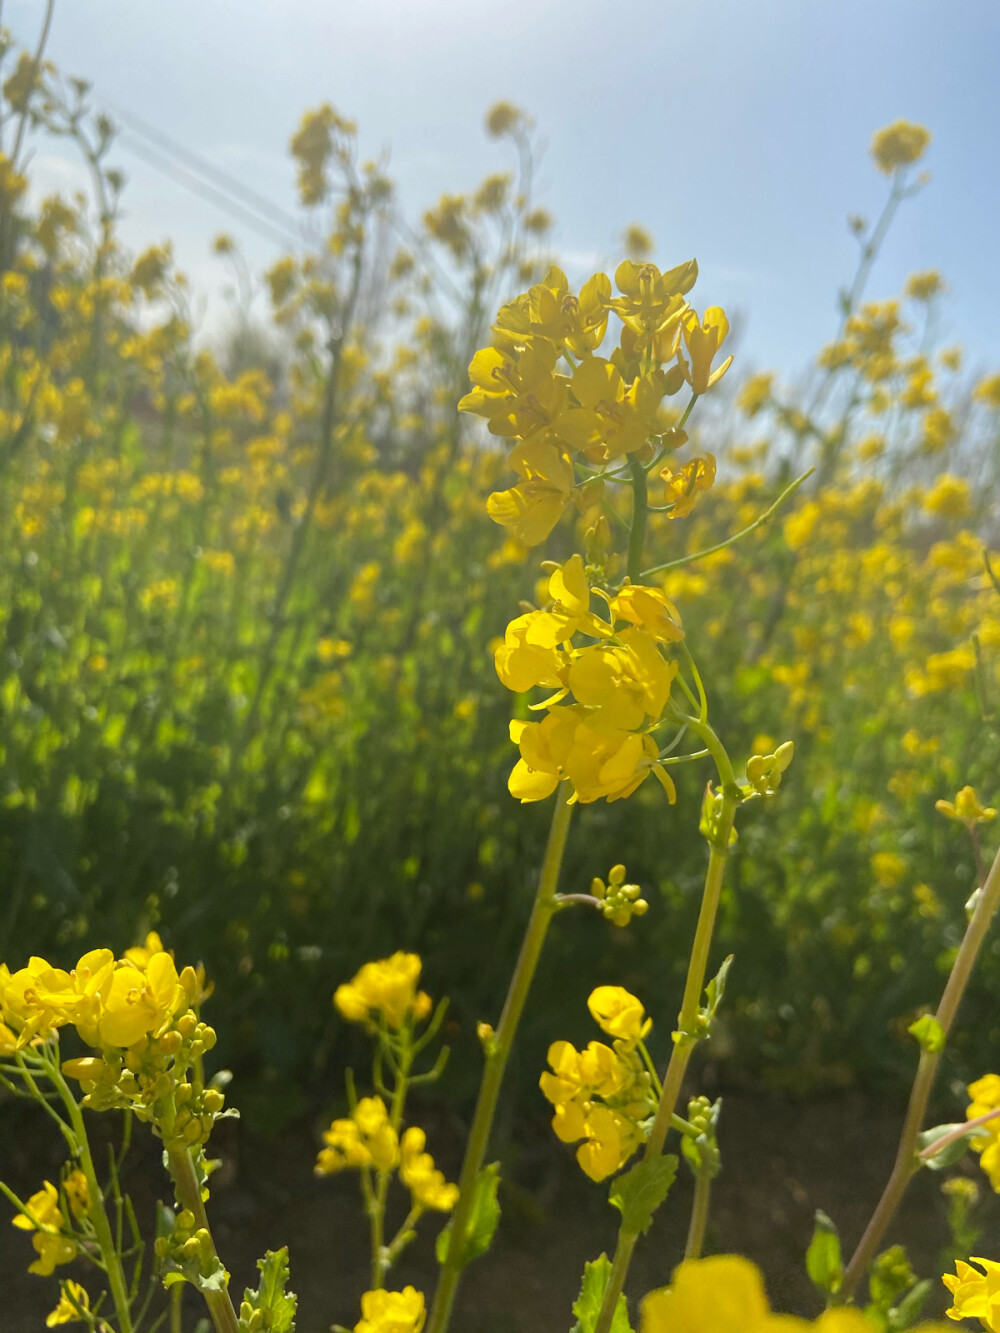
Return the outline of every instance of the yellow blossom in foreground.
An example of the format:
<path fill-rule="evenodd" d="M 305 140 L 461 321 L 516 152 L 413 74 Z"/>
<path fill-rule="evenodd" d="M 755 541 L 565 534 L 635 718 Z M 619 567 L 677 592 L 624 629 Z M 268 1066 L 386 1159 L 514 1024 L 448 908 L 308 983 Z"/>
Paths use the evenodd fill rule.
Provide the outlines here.
<path fill-rule="evenodd" d="M 420 1021 L 427 1017 L 432 1007 L 430 997 L 417 990 L 422 964 L 419 955 L 398 951 L 390 957 L 365 964 L 351 981 L 338 986 L 333 998 L 334 1005 L 348 1021 L 370 1024 L 375 1015 L 382 1014 L 390 1028 L 400 1028 L 409 1015 Z"/>
<path fill-rule="evenodd" d="M 956 1320 L 970 1318 L 979 1320 L 983 1328 L 993 1333 L 1000 1333 L 1000 1263 L 986 1259 L 972 1257 L 970 1264 L 956 1259 L 956 1275 L 945 1274 L 941 1279 L 952 1295 L 953 1305 L 945 1312 L 949 1318 Z M 973 1264 L 981 1267 L 985 1271 L 981 1272 Z"/>
<path fill-rule="evenodd" d="M 652 1020 L 645 1017 L 644 1007 L 638 999 L 622 987 L 614 986 L 602 986 L 593 990 L 588 999 L 588 1008 L 593 1018 L 604 1032 L 614 1037 L 633 1042 L 644 1038 L 652 1027 Z"/>
<path fill-rule="evenodd" d="M 751 1261 L 736 1255 L 718 1255 L 704 1259 L 684 1261 L 675 1271 L 671 1285 L 650 1293 L 641 1305 L 640 1333 L 790 1333 L 811 1329 L 819 1333 L 871 1333 L 872 1326 L 861 1311 L 855 1308 L 837 1308 L 825 1311 L 815 1322 L 775 1313 L 770 1309 L 760 1271 Z M 921 1333 L 943 1333 L 943 1325 L 920 1325 Z"/>
<path fill-rule="evenodd" d="M 72 1280 L 68 1280 L 62 1284 L 60 1301 L 47 1317 L 45 1326 L 50 1327 L 85 1319 L 85 1314 L 80 1311 L 89 1313 L 90 1307 L 88 1292 L 79 1284 Z"/>
<path fill-rule="evenodd" d="M 382 1290 L 366 1292 L 361 1299 L 362 1319 L 355 1325 L 354 1333 L 420 1333 L 426 1318 L 424 1295 L 411 1286 L 406 1286 L 401 1293 Z"/>
<path fill-rule="evenodd" d="M 730 355 L 713 373 L 711 363 L 729 332 L 729 321 L 722 307 L 709 307 L 705 312 L 703 321 L 699 322 L 697 315 L 693 310 L 687 314 L 682 324 L 684 342 L 690 358 L 690 365 L 681 353 L 679 359 L 684 375 L 695 394 L 703 394 L 723 377 L 734 359 Z"/>

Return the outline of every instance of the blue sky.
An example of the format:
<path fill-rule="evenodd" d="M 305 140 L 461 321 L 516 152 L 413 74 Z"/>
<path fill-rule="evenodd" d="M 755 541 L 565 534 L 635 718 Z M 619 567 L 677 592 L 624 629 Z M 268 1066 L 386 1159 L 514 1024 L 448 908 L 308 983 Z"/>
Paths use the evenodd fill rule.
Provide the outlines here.
<path fill-rule="evenodd" d="M 857 248 L 844 223 L 848 212 L 874 217 L 887 189 L 866 154 L 872 131 L 899 117 L 925 122 L 935 135 L 926 162 L 933 181 L 902 213 L 869 289 L 874 297 L 892 294 L 912 269 L 939 267 L 950 287 L 941 318 L 946 337 L 964 342 L 974 366 L 1000 367 L 1000 272 L 996 258 L 1000 147 L 1000 4 L 992 0 L 724 0 L 507 0 L 490 6 L 463 0 L 174 0 L 168 5 L 126 0 L 58 0 L 49 53 L 65 72 L 92 78 L 96 90 L 288 209 L 294 209 L 294 176 L 285 147 L 303 109 L 327 99 L 357 122 L 366 155 L 388 148 L 403 207 L 414 217 L 443 191 L 460 192 L 506 164 L 503 148 L 484 138 L 482 118 L 490 103 L 508 97 L 532 112 L 545 145 L 538 199 L 557 219 L 553 247 L 575 277 L 615 261 L 621 229 L 635 219 L 654 233 L 663 267 L 696 254 L 702 267 L 695 303 L 724 305 L 746 321 L 741 361 L 795 374 L 835 328 L 835 290 L 852 273 Z M 125 236 L 135 248 L 170 237 L 184 266 L 205 293 L 218 292 L 221 272 L 207 256 L 210 238 L 223 229 L 239 238 L 251 263 L 263 268 L 279 250 L 120 149 L 118 156 L 127 173 Z M 21 40 L 34 34 L 42 0 L 6 0 L 3 19 Z M 39 168 L 48 182 L 75 178 L 58 145 L 39 149 Z"/>

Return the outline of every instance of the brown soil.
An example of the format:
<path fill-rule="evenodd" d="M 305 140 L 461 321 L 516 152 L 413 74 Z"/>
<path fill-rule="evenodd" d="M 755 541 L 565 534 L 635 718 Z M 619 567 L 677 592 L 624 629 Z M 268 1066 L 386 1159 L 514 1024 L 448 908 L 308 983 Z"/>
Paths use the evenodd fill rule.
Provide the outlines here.
<path fill-rule="evenodd" d="M 707 1251 L 745 1253 L 763 1267 L 774 1307 L 813 1316 L 819 1309 L 802 1265 L 817 1206 L 835 1218 L 847 1247 L 858 1238 L 889 1171 L 902 1108 L 871 1103 L 856 1095 L 800 1105 L 741 1093 L 725 1097 L 720 1136 L 725 1169 L 715 1184 Z M 317 1138 L 314 1125 L 302 1125 L 276 1139 L 261 1140 L 244 1126 L 229 1122 L 219 1126 L 217 1150 L 225 1163 L 216 1178 L 210 1211 L 220 1250 L 232 1270 L 235 1290 L 255 1279 L 254 1260 L 268 1248 L 290 1246 L 301 1333 L 324 1333 L 334 1321 L 353 1327 L 367 1274 L 367 1241 L 354 1180 L 346 1176 L 318 1181 L 311 1172 Z M 503 1219 L 494 1249 L 468 1271 L 452 1325 L 458 1333 L 559 1333 L 573 1322 L 570 1312 L 585 1261 L 614 1246 L 616 1216 L 601 1190 L 583 1179 L 568 1150 L 541 1136 L 535 1146 L 516 1150 L 502 1195 Z M 28 1238 L 5 1225 L 0 1230 L 0 1333 L 39 1333 L 54 1302 L 55 1282 L 24 1273 L 31 1252 Z M 44 1175 L 57 1179 L 60 1153 L 37 1116 L 27 1120 L 21 1106 L 0 1106 L 0 1156 L 7 1181 L 24 1197 Z M 683 1165 L 674 1192 L 637 1253 L 628 1287 L 638 1294 L 665 1282 L 682 1249 L 692 1186 Z M 914 1184 L 891 1240 L 905 1243 L 920 1275 L 938 1276 L 935 1259 L 947 1239 L 938 1176 L 926 1171 Z M 432 1288 L 434 1275 L 432 1231 L 425 1218 L 424 1232 L 392 1273 L 391 1285 Z M 140 1217 L 149 1216 L 162 1173 L 152 1145 L 133 1154 L 128 1180 Z M 444 1165 L 453 1169 L 460 1149 L 455 1126 L 442 1119 L 429 1134 Z M 1000 1210 L 991 1196 L 984 1207 L 987 1236 L 998 1229 Z M 184 1330 L 193 1330 L 200 1312 L 192 1291 Z M 935 1291 L 928 1314 L 943 1306 Z"/>

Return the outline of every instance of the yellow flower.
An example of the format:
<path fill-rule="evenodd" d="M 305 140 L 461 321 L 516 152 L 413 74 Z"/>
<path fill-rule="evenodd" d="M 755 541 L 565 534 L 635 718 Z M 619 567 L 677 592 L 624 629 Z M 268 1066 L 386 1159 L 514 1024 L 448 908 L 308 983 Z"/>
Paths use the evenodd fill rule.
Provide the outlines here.
<path fill-rule="evenodd" d="M 668 465 L 661 470 L 660 475 L 665 482 L 664 503 L 672 506 L 668 518 L 686 517 L 694 507 L 698 493 L 709 490 L 714 484 L 716 473 L 716 461 L 712 453 L 692 458 L 676 471 Z"/>
<path fill-rule="evenodd" d="M 61 1294 L 59 1302 L 46 1318 L 46 1326 L 50 1328 L 62 1324 L 84 1319 L 90 1308 L 88 1293 L 81 1285 L 70 1279 L 61 1284 Z"/>
<path fill-rule="evenodd" d="M 43 1276 L 51 1276 L 56 1266 L 70 1262 L 75 1258 L 77 1250 L 75 1241 L 64 1234 L 65 1220 L 59 1204 L 59 1191 L 50 1182 L 45 1181 L 42 1189 L 34 1194 L 27 1202 L 25 1212 L 19 1213 L 12 1219 L 13 1225 L 19 1229 L 33 1232 L 32 1243 L 39 1258 L 29 1265 L 28 1271 Z"/>
<path fill-rule="evenodd" d="M 657 642 L 664 643 L 680 641 L 684 636 L 680 615 L 676 607 L 659 588 L 626 583 L 617 595 L 609 601 L 609 608 L 615 621 L 625 620 L 650 633 Z"/>
<path fill-rule="evenodd" d="M 62 1187 L 72 1214 L 78 1219 L 82 1219 L 88 1215 L 91 1205 L 91 1199 L 89 1187 L 85 1174 L 80 1169 L 74 1169 L 67 1175 Z"/>
<path fill-rule="evenodd" d="M 811 1329 L 818 1333 L 871 1333 L 872 1326 L 861 1311 L 855 1308 L 837 1308 L 826 1311 L 815 1322 L 771 1312 L 759 1269 L 743 1256 L 720 1255 L 702 1259 L 685 1261 L 676 1269 L 670 1286 L 650 1293 L 641 1304 L 640 1333 L 792 1333 Z M 921 1325 L 922 1333 L 943 1333 L 942 1325 Z"/>
<path fill-rule="evenodd" d="M 970 511 L 970 489 L 967 480 L 946 474 L 941 474 L 933 487 L 923 498 L 923 508 L 926 513 L 959 519 L 967 517 Z"/>
<path fill-rule="evenodd" d="M 426 1312 L 423 1294 L 417 1291 L 409 1285 L 401 1293 L 382 1290 L 366 1292 L 361 1299 L 362 1319 L 355 1325 L 354 1333 L 420 1333 L 426 1318 Z"/>
<path fill-rule="evenodd" d="M 523 480 L 506 491 L 492 493 L 487 500 L 487 513 L 493 521 L 508 529 L 515 540 L 528 547 L 539 545 L 551 532 L 575 494 L 573 464 L 557 443 L 542 439 L 532 439 L 513 451 L 510 462 Z"/>
<path fill-rule="evenodd" d="M 997 811 L 992 807 L 985 807 L 981 804 L 974 788 L 968 785 L 957 793 L 953 801 L 938 799 L 934 807 L 948 818 L 971 825 L 971 824 L 989 822 L 995 818 Z"/>
<path fill-rule="evenodd" d="M 871 869 L 879 885 L 888 888 L 894 887 L 902 878 L 906 870 L 906 862 L 899 854 L 892 852 L 878 852 L 873 854 L 870 860 Z"/>
<path fill-rule="evenodd" d="M 691 260 L 663 273 L 654 265 L 627 260 L 619 265 L 615 273 L 615 282 L 621 295 L 610 303 L 627 327 L 646 342 L 657 334 L 669 334 L 678 325 L 687 305 L 683 297 L 694 286 L 698 273 L 697 262 Z"/>
<path fill-rule="evenodd" d="M 912 299 L 925 302 L 929 301 L 943 289 L 944 285 L 940 273 L 934 270 L 910 274 L 906 284 L 906 295 Z"/>
<path fill-rule="evenodd" d="M 372 1166 L 378 1171 L 384 1173 L 393 1169 L 399 1161 L 399 1145 L 397 1135 L 390 1122 L 385 1104 L 379 1096 L 360 1099 L 351 1118 L 334 1120 L 322 1136 L 327 1146 L 318 1154 L 315 1170 L 316 1175 L 327 1175 L 355 1167 Z"/>
<path fill-rule="evenodd" d="M 897 168 L 911 164 L 921 158 L 930 141 L 931 135 L 925 127 L 903 120 L 899 120 L 875 133 L 872 140 L 870 151 L 879 170 L 886 174 L 892 174 Z"/>
<path fill-rule="evenodd" d="M 734 359 L 730 355 L 713 373 L 711 369 L 712 362 L 729 332 L 729 322 L 722 307 L 709 307 L 705 312 L 704 318 L 700 323 L 694 310 L 687 312 L 682 325 L 684 342 L 690 359 L 690 366 L 683 355 L 679 353 L 679 360 L 685 377 L 695 394 L 703 394 L 723 377 Z"/>
<path fill-rule="evenodd" d="M 426 1137 L 424 1131 L 418 1127 L 411 1127 L 405 1131 L 401 1143 L 401 1155 L 400 1176 L 411 1192 L 414 1206 L 448 1212 L 453 1208 L 458 1196 L 458 1185 L 447 1182 L 442 1172 L 435 1168 L 432 1156 L 425 1151 Z"/>
<path fill-rule="evenodd" d="M 977 384 L 973 392 L 973 396 L 977 401 L 981 401 L 991 408 L 1000 408 L 1000 374 L 994 374 L 983 379 Z"/>
<path fill-rule="evenodd" d="M 333 998 L 334 1005 L 347 1020 L 371 1025 L 374 1015 L 381 1014 L 390 1028 L 399 1029 L 410 1015 L 418 1019 L 426 1016 L 430 1009 L 429 997 L 417 991 L 422 965 L 420 956 L 398 950 L 391 957 L 365 964 L 350 982 L 338 987 Z"/>
<path fill-rule="evenodd" d="M 123 962 L 114 971 L 94 1029 L 90 1023 L 78 1022 L 78 1030 L 87 1044 L 130 1047 L 147 1035 L 164 1029 L 178 1012 L 190 1004 L 190 996 L 179 978 L 173 958 L 167 952 L 152 953 L 144 971 L 129 962 Z"/>
<path fill-rule="evenodd" d="M 956 1259 L 956 1275 L 945 1274 L 941 1279 L 952 1295 L 953 1305 L 945 1312 L 949 1318 L 956 1320 L 970 1318 L 979 1320 L 983 1328 L 993 1333 L 1000 1333 L 1000 1263 L 981 1258 L 972 1257 L 970 1264 Z M 983 1272 L 970 1265 L 979 1265 Z"/>
<path fill-rule="evenodd" d="M 614 1037 L 633 1042 L 644 1038 L 652 1027 L 652 1020 L 645 1017 L 644 1007 L 638 999 L 622 987 L 614 986 L 601 986 L 592 991 L 587 1002 L 591 1015 L 605 1033 Z"/>

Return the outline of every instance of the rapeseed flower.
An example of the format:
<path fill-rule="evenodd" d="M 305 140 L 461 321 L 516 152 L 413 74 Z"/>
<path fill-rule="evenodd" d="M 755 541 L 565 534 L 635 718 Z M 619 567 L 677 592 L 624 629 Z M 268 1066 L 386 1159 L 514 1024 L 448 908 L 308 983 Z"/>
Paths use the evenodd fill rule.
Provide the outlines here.
<path fill-rule="evenodd" d="M 409 1017 L 419 1022 L 430 1014 L 431 998 L 417 989 L 422 965 L 419 955 L 398 951 L 388 958 L 365 964 L 351 981 L 338 986 L 333 998 L 334 1005 L 347 1020 L 372 1026 L 375 1016 L 381 1015 L 390 1028 L 399 1029 Z"/>
<path fill-rule="evenodd" d="M 361 1299 L 362 1319 L 355 1325 L 353 1333 L 420 1333 L 426 1318 L 424 1295 L 408 1285 L 400 1292 L 380 1290 L 366 1292 Z"/>

